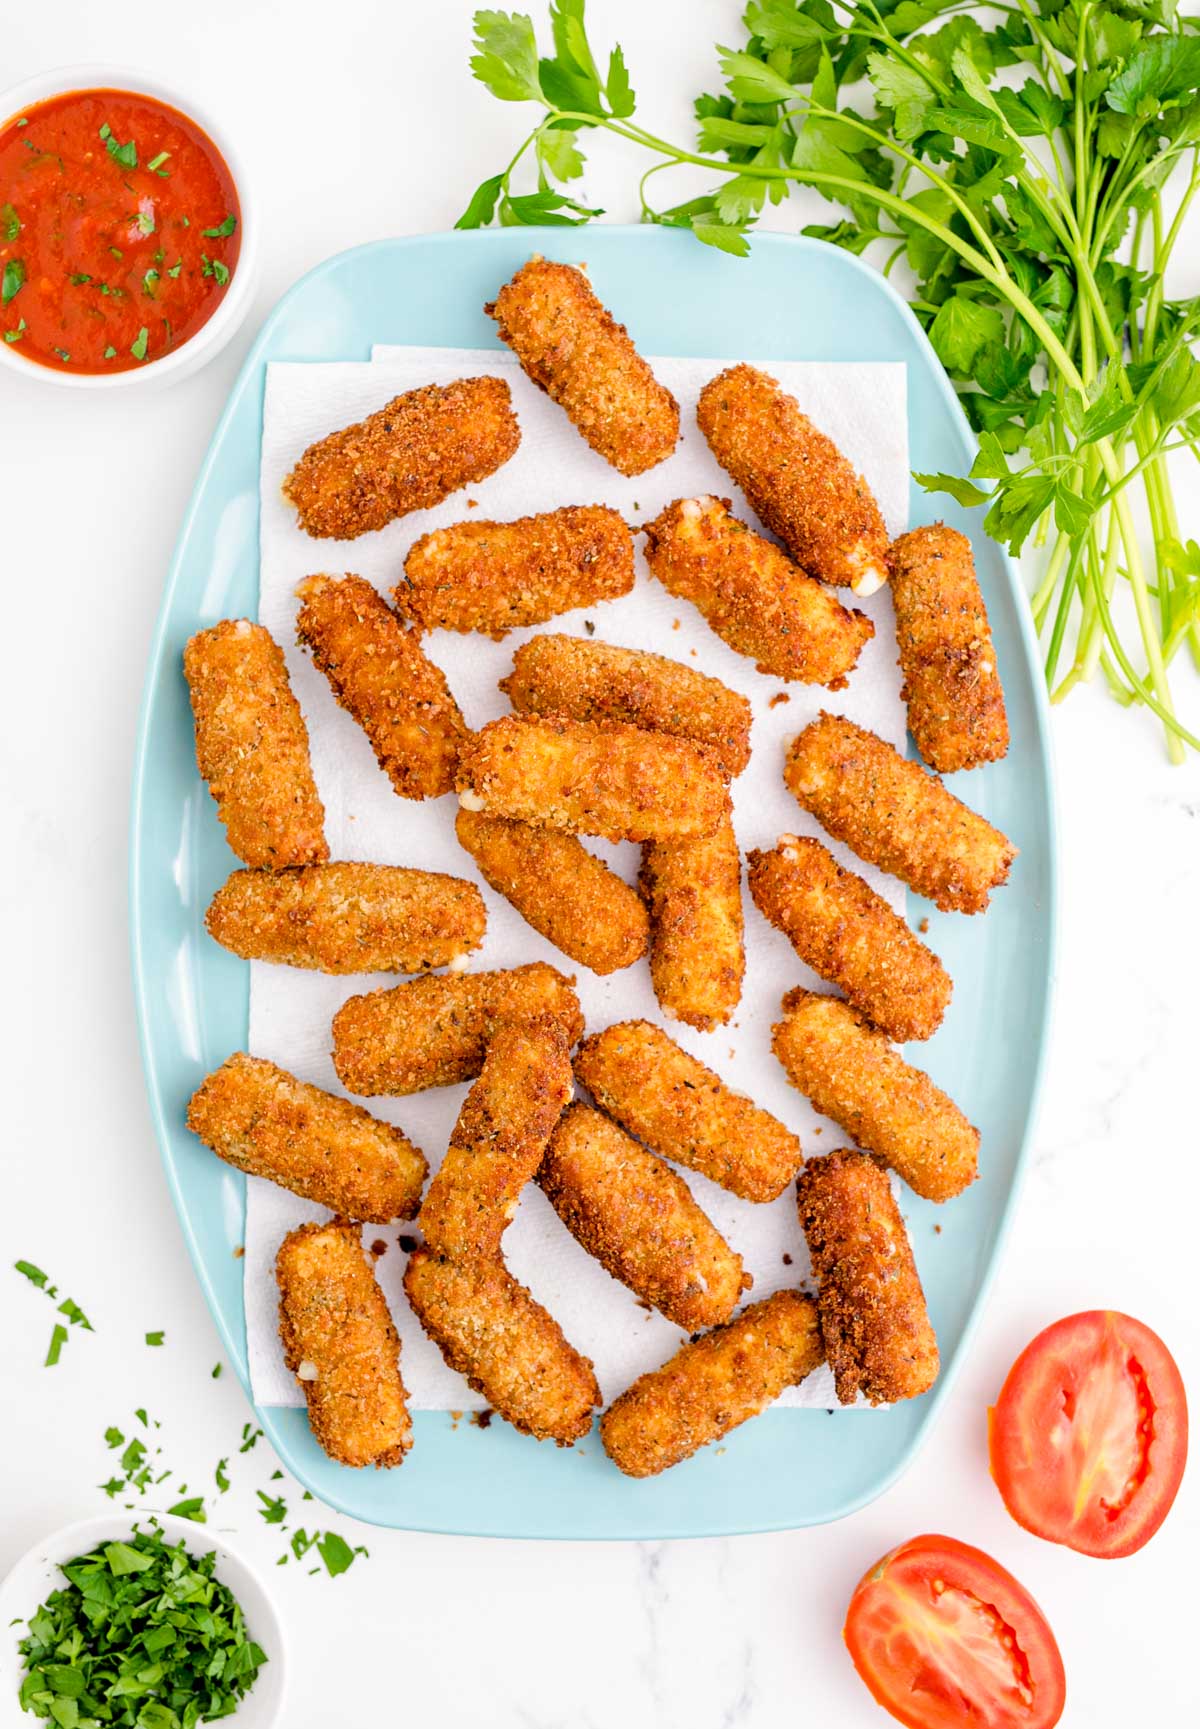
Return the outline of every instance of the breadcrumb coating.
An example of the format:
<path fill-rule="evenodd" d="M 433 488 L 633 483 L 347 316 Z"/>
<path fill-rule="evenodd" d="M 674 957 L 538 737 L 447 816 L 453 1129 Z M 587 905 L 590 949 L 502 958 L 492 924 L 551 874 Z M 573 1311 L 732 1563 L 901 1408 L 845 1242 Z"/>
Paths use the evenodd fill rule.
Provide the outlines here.
<path fill-rule="evenodd" d="M 280 1336 L 287 1368 L 297 1376 L 306 1396 L 310 1429 L 328 1457 L 350 1467 L 400 1465 L 414 1438 L 399 1366 L 400 1340 L 373 1272 L 362 1249 L 358 1226 L 340 1218 L 326 1224 L 307 1224 L 291 1232 L 281 1243 L 275 1264 L 280 1297 Z"/>
<path fill-rule="evenodd" d="M 413 511 L 430 508 L 464 486 L 484 480 L 513 456 L 521 439 L 508 384 L 498 377 L 484 376 L 422 387 L 397 396 L 368 418 L 309 445 L 283 483 L 283 496 L 297 509 L 300 525 L 310 537 L 348 540 L 379 529 Z"/>
<path fill-rule="evenodd" d="M 327 860 L 323 807 L 312 773 L 306 724 L 290 685 L 282 651 L 264 627 L 244 619 L 224 621 L 191 637 L 182 656 L 194 715 L 197 765 L 213 796 L 231 849 L 249 867 L 272 869 Z"/>
<path fill-rule="evenodd" d="M 917 1397 L 932 1387 L 939 1371 L 939 1353 L 908 1237 L 885 1172 L 865 1153 L 843 1150 L 808 1162 L 797 1183 L 798 1209 L 819 1291 L 817 1304 L 824 1344 L 840 1403 L 852 1404 L 860 1393 L 873 1405 Z"/>
<path fill-rule="evenodd" d="M 660 1156 L 696 1171 L 748 1201 L 772 1201 L 793 1180 L 802 1162 L 800 1140 L 776 1119 L 730 1087 L 649 1021 L 631 1020 L 614 1024 L 584 1041 L 575 1058 L 575 1074 L 603 1110 Z"/>
<path fill-rule="evenodd" d="M 636 476 L 671 456 L 679 437 L 679 404 L 638 353 L 624 325 L 618 324 L 599 300 L 581 270 L 534 255 L 483 309 L 496 321 L 500 338 L 516 355 L 527 377 L 561 406 L 588 444 L 622 474 Z"/>
<path fill-rule="evenodd" d="M 784 781 L 799 803 L 857 855 L 896 876 L 944 910 L 975 914 L 986 910 L 990 891 L 1005 882 L 1018 851 L 999 831 L 946 790 L 939 779 L 874 734 L 841 717 L 823 713 L 797 736 L 788 751 Z"/>
<path fill-rule="evenodd" d="M 639 886 L 651 911 L 650 969 L 655 994 L 665 1016 L 707 1031 L 727 1022 L 740 1002 L 745 965 L 740 855 L 731 820 L 725 818 L 709 836 L 684 842 L 647 844 L 643 849 Z"/>

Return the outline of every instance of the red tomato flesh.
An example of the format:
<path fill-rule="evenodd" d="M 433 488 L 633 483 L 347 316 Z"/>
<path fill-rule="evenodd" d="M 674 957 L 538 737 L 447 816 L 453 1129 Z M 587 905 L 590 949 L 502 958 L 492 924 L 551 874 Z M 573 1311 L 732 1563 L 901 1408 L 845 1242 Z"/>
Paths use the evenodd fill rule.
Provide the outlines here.
<path fill-rule="evenodd" d="M 1067 1317 L 1041 1332 L 1017 1359 L 988 1418 L 991 1472 L 1012 1518 L 1033 1534 L 1091 1556 L 1116 1559 L 1136 1552 L 1153 1536 L 1171 1508 L 1186 1464 L 1188 1423 L 1185 1389 L 1175 1362 L 1159 1337 L 1141 1322 L 1115 1311 L 1091 1311 Z"/>

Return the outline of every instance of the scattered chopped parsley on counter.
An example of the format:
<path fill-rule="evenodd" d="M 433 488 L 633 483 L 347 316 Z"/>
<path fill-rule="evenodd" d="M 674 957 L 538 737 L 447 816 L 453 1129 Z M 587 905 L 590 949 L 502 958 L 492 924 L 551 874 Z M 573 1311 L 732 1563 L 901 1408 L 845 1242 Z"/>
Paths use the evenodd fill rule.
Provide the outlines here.
<path fill-rule="evenodd" d="M 165 1333 L 161 1330 L 146 1332 L 145 1337 L 145 1342 L 147 1346 L 155 1347 L 162 1346 L 164 1342 Z M 145 347 L 143 342 L 142 347 L 142 354 L 138 358 L 144 357 Z M 147 335 L 144 330 L 142 336 Z"/>
<path fill-rule="evenodd" d="M 12 1264 L 15 1270 L 53 1301 L 60 1296 L 58 1287 L 51 1282 L 46 1272 L 35 1264 L 25 1260 L 18 1260 Z M 95 1331 L 86 1314 L 72 1298 L 66 1297 L 58 1305 L 57 1313 L 65 1316 L 71 1327 L 78 1326 L 88 1331 Z M 53 1329 L 44 1366 L 56 1366 L 60 1359 L 62 1348 L 69 1338 L 68 1328 L 57 1322 Z M 17 340 L 25 327 L 22 319 L 20 331 L 6 333 L 6 340 Z"/>

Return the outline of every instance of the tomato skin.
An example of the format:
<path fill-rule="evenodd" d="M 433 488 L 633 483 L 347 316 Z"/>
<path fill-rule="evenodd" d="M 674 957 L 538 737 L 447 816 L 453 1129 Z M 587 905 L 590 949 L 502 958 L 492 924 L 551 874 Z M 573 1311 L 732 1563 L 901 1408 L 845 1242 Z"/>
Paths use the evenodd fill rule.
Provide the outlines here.
<path fill-rule="evenodd" d="M 1161 1526 L 1175 1499 L 1186 1464 L 1188 1429 L 1186 1392 L 1177 1366 L 1163 1341 L 1145 1324 L 1116 1311 L 1089 1311 L 1063 1318 L 1036 1336 L 1016 1360 L 989 1415 L 990 1470 L 1010 1515 L 1030 1533 L 1095 1558 L 1120 1559 L 1139 1551 Z"/>
<path fill-rule="evenodd" d="M 983 1551 L 949 1537 L 926 1533 L 891 1550 L 862 1578 L 851 1599 L 842 1635 L 857 1671 L 878 1704 L 911 1729 L 1055 1729 L 1066 1703 L 1065 1672 L 1055 1638 L 1038 1604 L 1013 1575 Z"/>

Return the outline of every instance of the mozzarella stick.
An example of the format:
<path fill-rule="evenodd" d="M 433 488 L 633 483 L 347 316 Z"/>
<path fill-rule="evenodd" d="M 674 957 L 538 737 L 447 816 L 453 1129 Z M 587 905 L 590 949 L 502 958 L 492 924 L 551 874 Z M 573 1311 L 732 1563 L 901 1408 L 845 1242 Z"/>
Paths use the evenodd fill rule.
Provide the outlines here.
<path fill-rule="evenodd" d="M 633 477 L 671 456 L 679 437 L 679 408 L 673 396 L 657 380 L 628 335 L 600 302 L 581 270 L 534 255 L 483 310 L 497 322 L 500 339 L 513 350 L 528 378 L 562 407 L 587 443 L 619 472 Z"/>
<path fill-rule="evenodd" d="M 802 568 L 821 580 L 868 596 L 886 583 L 888 538 L 882 516 L 868 484 L 830 439 L 811 422 L 772 376 L 742 363 L 716 376 L 700 393 L 696 420 L 719 464 L 739 486 L 762 524 L 782 542 Z"/>
<path fill-rule="evenodd" d="M 576 721 L 615 721 L 684 738 L 710 749 L 727 778 L 740 774 L 750 759 L 751 706 L 748 700 L 712 677 L 660 655 L 563 635 L 548 634 L 532 638 L 514 652 L 512 673 L 499 684 L 518 713 L 537 716 L 560 715 Z"/>
<path fill-rule="evenodd" d="M 364 730 L 380 765 L 400 796 L 417 800 L 442 795 L 453 787 L 458 753 L 468 731 L 442 671 L 424 654 L 416 633 L 407 631 L 372 584 L 353 574 L 337 579 L 322 575 L 307 578 L 296 591 L 303 601 L 297 618 L 298 641 L 309 649 L 318 668 L 325 674 L 338 702 Z"/>
<path fill-rule="evenodd" d="M 486 912 L 481 894 L 470 881 L 448 875 L 401 867 L 353 862 L 336 862 L 269 874 L 245 870 L 234 872 L 213 898 L 206 915 L 206 927 L 216 942 L 241 957 L 336 974 L 384 972 L 414 973 L 448 965 L 481 945 L 486 927 Z"/>
<path fill-rule="evenodd" d="M 787 1388 L 798 1384 L 824 1360 L 815 1304 L 797 1291 L 783 1290 L 746 1309 L 732 1321 L 682 1346 L 662 1368 L 644 1374 L 613 1402 L 601 1419 L 601 1438 L 608 1455 L 624 1474 L 634 1477 L 651 1477 L 677 1464 L 769 1407 Z"/>
<path fill-rule="evenodd" d="M 952 981 L 939 959 L 862 878 L 840 866 L 826 847 L 815 839 L 785 834 L 772 851 L 753 850 L 748 856 L 750 893 L 761 914 L 788 938 L 799 957 L 821 977 L 840 987 L 847 999 L 890 1038 L 898 1042 L 930 1038 L 940 1025 L 952 991 Z"/>
<path fill-rule="evenodd" d="M 404 1278 L 405 1292 L 416 1317 L 449 1366 L 487 1399 L 489 1406 L 520 1431 L 567 1447 L 588 1433 L 600 1395 L 592 1363 L 568 1343 L 558 1323 L 506 1269 L 502 1261 L 487 1259 L 450 1260 L 421 1245 L 410 1255 Z"/>
<path fill-rule="evenodd" d="M 731 821 L 725 819 L 708 837 L 684 842 L 648 844 L 643 850 L 639 886 L 651 910 L 650 972 L 655 993 L 665 1016 L 707 1031 L 727 1022 L 740 1001 L 745 964 L 739 851 Z"/>
<path fill-rule="evenodd" d="M 340 1218 L 326 1224 L 305 1224 L 285 1237 L 277 1253 L 276 1274 L 280 1295 L 280 1334 L 286 1366 L 298 1379 L 306 1397 L 310 1429 L 329 1458 L 350 1467 L 400 1465 L 412 1444 L 412 1426 L 399 1365 L 401 1343 L 379 1287 L 362 1249 L 358 1227 Z"/>
<path fill-rule="evenodd" d="M 460 802 L 469 810 L 617 840 L 676 840 L 710 833 L 729 810 L 729 792 L 715 759 L 706 751 L 684 740 L 617 723 L 601 724 L 507 716 L 487 724 L 470 738 L 460 756 L 458 782 Z"/>
<path fill-rule="evenodd" d="M 431 508 L 461 487 L 484 480 L 512 457 L 521 439 L 507 382 L 486 376 L 421 387 L 400 395 L 359 423 L 335 432 L 307 448 L 283 483 L 283 495 L 298 511 L 299 524 L 310 537 L 347 540 L 378 529 L 411 512 Z"/>
<path fill-rule="evenodd" d="M 605 1112 L 660 1156 L 698 1172 L 748 1201 L 771 1201 L 792 1181 L 802 1162 L 800 1142 L 784 1125 L 722 1082 L 716 1074 L 673 1042 L 660 1028 L 642 1019 L 616 1023 L 584 1041 L 575 1058 L 575 1075 Z"/>
<path fill-rule="evenodd" d="M 218 807 L 229 846 L 244 863 L 255 868 L 275 869 L 324 861 L 329 856 L 324 834 L 324 811 L 312 773 L 306 724 L 289 682 L 282 651 L 264 627 L 244 619 L 224 621 L 191 637 L 182 659 L 194 716 L 197 765 Z"/>
<path fill-rule="evenodd" d="M 189 1101 L 186 1125 L 222 1160 L 249 1175 L 265 1178 L 348 1219 L 381 1223 L 415 1217 L 428 1167 L 422 1153 L 399 1129 L 374 1118 L 362 1107 L 301 1081 L 269 1061 L 237 1052 L 205 1079 Z"/>
<path fill-rule="evenodd" d="M 940 523 L 913 530 L 892 543 L 889 555 L 900 664 L 905 681 L 901 696 L 906 701 L 909 730 L 921 755 L 931 768 L 946 774 L 1005 757 L 1009 742 L 1007 716 L 988 616 L 976 576 L 970 541 L 958 531 Z"/>
<path fill-rule="evenodd" d="M 930 1389 L 939 1371 L 939 1353 L 908 1237 L 885 1172 L 865 1153 L 843 1150 L 808 1162 L 797 1183 L 798 1209 L 817 1285 L 821 1333 L 840 1403 L 852 1404 L 860 1393 L 873 1405 L 916 1397 Z"/>
<path fill-rule="evenodd" d="M 859 857 L 896 876 L 944 910 L 975 914 L 986 910 L 990 891 L 1005 882 L 1018 851 L 998 830 L 947 791 L 938 778 L 870 732 L 841 717 L 823 713 L 799 734 L 788 751 L 784 781 L 799 803 Z"/>
<path fill-rule="evenodd" d="M 486 882 L 509 902 L 528 924 L 571 959 L 603 976 L 628 966 L 645 954 L 650 930 L 647 910 L 639 895 L 570 833 L 459 809 L 456 820 L 457 839 L 474 860 Z"/>
<path fill-rule="evenodd" d="M 581 1036 L 584 1022 L 572 981 L 545 963 L 533 963 L 504 972 L 429 974 L 396 987 L 349 998 L 333 1018 L 333 1066 L 344 1087 L 360 1096 L 410 1094 L 421 1090 L 473 1080 L 482 1070 L 487 1045 L 500 1022 L 529 1020 L 548 1013 L 561 1023 L 569 1046 Z"/>
<path fill-rule="evenodd" d="M 634 584 L 633 538 L 618 511 L 598 506 L 571 506 L 509 522 L 469 520 L 429 532 L 414 543 L 405 560 L 406 583 L 394 589 L 397 607 L 420 628 L 485 633 L 499 639 L 513 628 L 537 624 L 576 608 L 618 598 L 630 592 Z"/>
<path fill-rule="evenodd" d="M 685 1182 L 662 1161 L 601 1114 L 579 1103 L 568 1106 L 551 1136 L 536 1180 L 572 1236 L 616 1279 L 688 1332 L 727 1321 L 751 1279 L 743 1270 L 742 1258 L 734 1253 L 693 1198 Z"/>
<path fill-rule="evenodd" d="M 865 643 L 874 636 L 874 625 L 864 613 L 846 608 L 775 545 L 732 516 L 729 499 L 702 496 L 674 501 L 644 527 L 648 568 L 670 593 L 696 606 L 712 629 L 732 650 L 753 660 L 759 672 L 783 679 L 840 689 L 845 686 Z"/>
<path fill-rule="evenodd" d="M 491 1040 L 480 1074 L 463 1104 L 440 1168 L 434 1176 L 419 1215 L 426 1244 L 447 1256 L 498 1255 L 502 1235 L 515 1213 L 521 1192 L 537 1171 L 551 1132 L 572 1095 L 572 1074 L 567 1044 L 560 1024 L 547 1015 L 530 1022 L 500 1024 Z"/>
<path fill-rule="evenodd" d="M 893 1049 L 886 1034 L 871 1027 L 855 1009 L 836 998 L 796 988 L 783 998 L 784 1020 L 773 1028 L 772 1047 L 793 1084 L 811 1100 L 817 1110 L 843 1128 L 859 1145 L 884 1161 L 921 1197 L 938 1203 L 954 1197 L 975 1180 L 980 1136 L 956 1105 L 920 1070 L 910 1065 Z"/>

